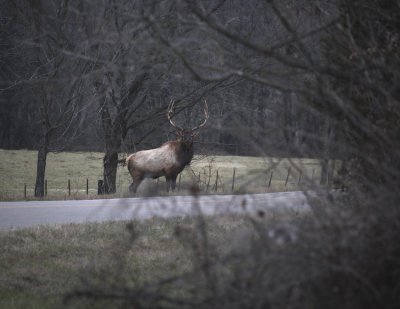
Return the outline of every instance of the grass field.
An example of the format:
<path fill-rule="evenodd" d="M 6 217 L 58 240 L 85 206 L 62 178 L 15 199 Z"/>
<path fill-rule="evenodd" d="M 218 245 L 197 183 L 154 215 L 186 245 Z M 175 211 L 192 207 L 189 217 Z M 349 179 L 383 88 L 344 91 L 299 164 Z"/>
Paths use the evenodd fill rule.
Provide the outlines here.
<path fill-rule="evenodd" d="M 184 194 L 192 184 L 198 184 L 203 192 L 216 193 L 232 193 L 233 174 L 235 170 L 235 178 L 234 193 L 248 193 L 293 190 L 309 185 L 312 177 L 315 182 L 320 178 L 320 166 L 318 160 L 310 159 L 287 159 L 233 156 L 195 156 L 190 167 L 186 168 L 181 175 L 180 184 L 178 179 L 179 194 Z M 89 180 L 89 198 L 97 197 L 97 181 L 102 178 L 102 153 L 88 152 L 62 152 L 60 153 L 50 153 L 47 160 L 46 177 L 48 185 L 48 199 L 86 198 L 86 181 Z M 24 187 L 26 183 L 28 200 L 33 197 L 36 171 L 36 151 L 20 150 L 0 150 L 0 200 L 17 199 L 24 198 Z M 146 180 L 139 188 L 139 195 L 152 195 L 163 194 L 165 178 L 161 177 L 159 181 L 153 180 Z M 128 189 L 131 179 L 126 167 L 118 167 L 116 197 L 128 196 Z M 289 166 L 291 166 L 290 176 L 285 187 Z M 71 197 L 68 191 L 68 179 L 71 184 Z M 273 175 L 270 187 L 267 187 L 272 171 Z M 216 181 L 218 172 L 218 181 Z M 299 185 L 300 172 L 301 176 Z"/>
<path fill-rule="evenodd" d="M 84 281 L 96 282 L 96 276 L 112 272 L 119 273 L 121 259 L 135 250 L 136 255 L 131 254 L 128 260 L 131 268 L 129 272 L 133 279 L 139 280 L 139 273 L 153 275 L 161 271 L 166 274 L 168 268 L 160 270 L 161 266 L 165 264 L 171 254 L 171 259 L 175 258 L 181 248 L 172 236 L 173 227 L 177 224 L 186 222 L 182 220 L 151 220 L 143 224 L 135 223 L 135 228 L 143 235 L 132 245 L 130 234 L 126 227 L 126 222 L 111 222 L 107 223 L 78 225 L 74 224 L 51 227 L 44 226 L 36 228 L 5 232 L 0 232 L 0 290 L 0 308 L 51 308 L 60 307 L 66 294 L 71 292 L 75 289 L 85 287 Z M 174 253 L 168 251 L 174 247 Z M 133 275 L 134 270 L 138 271 Z"/>
<path fill-rule="evenodd" d="M 185 244 L 185 238 L 188 234 L 177 235 L 177 226 L 182 231 L 195 231 L 198 223 L 196 219 L 154 219 L 141 222 L 117 222 L 61 225 L 55 227 L 43 226 L 35 228 L 11 231 L 0 231 L 0 308 L 14 309 L 19 308 L 57 308 L 62 307 L 66 295 L 82 289 L 87 289 L 91 286 L 123 285 L 133 287 L 148 281 L 154 281 L 173 275 L 178 275 L 190 268 L 193 260 L 192 253 Z M 244 217 L 214 217 L 205 219 L 209 240 L 220 252 L 228 250 L 235 244 L 229 241 L 235 234 L 250 226 L 250 222 Z M 270 214 L 263 218 L 271 223 L 295 218 L 293 214 Z M 108 306 L 93 306 L 84 302 L 73 302 L 69 304 L 73 308 L 111 308 Z"/>

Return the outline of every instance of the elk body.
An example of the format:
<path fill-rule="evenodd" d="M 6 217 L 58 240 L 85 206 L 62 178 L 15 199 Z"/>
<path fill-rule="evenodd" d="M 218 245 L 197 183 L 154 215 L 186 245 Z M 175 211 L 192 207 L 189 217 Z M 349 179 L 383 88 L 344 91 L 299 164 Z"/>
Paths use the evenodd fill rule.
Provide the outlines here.
<path fill-rule="evenodd" d="M 206 101 L 204 101 L 205 105 L 204 109 L 205 119 L 201 125 L 189 130 L 185 130 L 178 126 L 172 121 L 171 116 L 174 107 L 174 103 L 172 100 L 168 108 L 167 116 L 171 124 L 176 130 L 178 139 L 173 141 L 168 141 L 158 148 L 147 150 L 139 151 L 130 155 L 126 161 L 127 166 L 133 181 L 129 188 L 131 193 L 135 193 L 138 187 L 144 178 L 151 178 L 155 179 L 165 175 L 166 181 L 167 191 L 175 189 L 177 176 L 183 170 L 186 165 L 190 164 L 194 154 L 193 143 L 194 137 L 198 134 L 198 130 L 205 125 L 208 118 L 208 109 Z"/>

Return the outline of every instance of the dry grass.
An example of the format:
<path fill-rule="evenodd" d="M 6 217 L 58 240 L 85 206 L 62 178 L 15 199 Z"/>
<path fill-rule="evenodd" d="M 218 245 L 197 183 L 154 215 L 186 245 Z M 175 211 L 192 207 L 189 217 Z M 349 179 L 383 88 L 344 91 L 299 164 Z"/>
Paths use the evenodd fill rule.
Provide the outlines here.
<path fill-rule="evenodd" d="M 82 195 L 86 195 L 86 179 L 89 179 L 90 191 L 90 196 L 97 194 L 97 180 L 102 177 L 102 157 L 100 153 L 82 152 L 64 152 L 60 153 L 50 153 L 47 160 L 46 177 L 48 181 L 48 194 L 49 198 L 68 198 L 68 179 L 71 179 L 71 190 L 72 196 Z M 36 173 L 36 160 L 37 152 L 25 150 L 0 150 L 0 172 L 3 176 L 0 180 L 0 199 L 10 199 L 23 197 L 24 193 L 24 184 L 27 184 L 27 196 L 32 197 L 34 193 L 34 188 Z"/>
<path fill-rule="evenodd" d="M 287 159 L 229 156 L 195 156 L 190 167 L 186 168 L 182 174 L 179 186 L 179 194 L 187 194 L 189 188 L 193 183 L 197 183 L 200 174 L 200 187 L 204 192 L 224 194 L 232 192 L 232 176 L 235 168 L 235 193 L 251 193 L 271 191 L 283 191 L 300 189 L 309 183 L 314 173 L 314 180 L 319 179 L 320 173 L 319 161 L 311 159 Z M 49 153 L 47 162 L 46 177 L 48 184 L 48 194 L 47 199 L 70 199 L 97 198 L 97 181 L 102 178 L 102 153 L 88 152 L 62 152 L 60 153 Z M 24 185 L 27 184 L 27 199 L 33 198 L 36 170 L 36 152 L 25 150 L 0 150 L 0 200 L 19 199 L 24 198 Z M 111 197 L 124 197 L 128 195 L 128 189 L 131 179 L 126 167 L 120 166 L 118 170 L 117 183 L 117 193 Z M 141 195 L 163 194 L 164 178 L 160 178 L 159 183 L 155 180 L 146 180 L 138 190 Z M 288 166 L 292 166 L 288 183 L 285 187 Z M 271 171 L 274 172 L 271 187 L 267 188 Z M 86 179 L 89 179 L 89 196 L 86 195 Z M 68 178 L 71 182 L 71 195 L 68 194 Z M 215 187 L 217 172 L 218 176 L 217 193 Z M 301 169 L 302 173 L 301 184 L 298 184 Z"/>
<path fill-rule="evenodd" d="M 398 279 L 400 272 L 399 256 L 400 230 L 397 202 L 385 196 L 378 205 L 376 200 L 357 199 L 347 193 L 311 199 L 312 211 L 306 214 L 258 212 L 256 216 L 199 217 L 184 219 L 156 219 L 140 222 L 115 222 L 38 228 L 4 232 L 0 232 L 0 308 L 52 308 L 64 305 L 73 308 L 292 308 L 399 308 Z"/>
<path fill-rule="evenodd" d="M 56 227 L 41 227 L 0 233 L 0 245 L 2 249 L 0 256 L 0 308 L 53 308 L 61 304 L 65 294 L 80 286 L 84 286 L 82 282 L 85 276 L 92 276 L 98 271 L 115 269 L 117 261 L 127 252 L 130 236 L 126 228 L 126 222 L 109 222 L 109 223 L 78 225 L 64 225 Z M 132 267 L 140 266 L 141 271 L 146 271 L 153 268 L 167 254 L 165 246 L 172 246 L 172 240 L 166 236 L 171 229 L 169 223 L 153 221 L 146 226 L 142 225 L 140 229 L 146 229 L 149 235 L 139 240 L 136 245 L 140 247 L 140 254 L 132 260 Z"/>
<path fill-rule="evenodd" d="M 93 223 L 82 225 L 72 224 L 53 227 L 45 226 L 29 229 L 0 232 L 0 308 L 53 308 L 62 305 L 65 295 L 74 291 L 85 289 L 93 285 L 112 284 L 114 279 L 125 286 L 141 285 L 146 282 L 181 274 L 191 267 L 192 252 L 185 247 L 185 242 L 177 231 L 194 231 L 197 223 L 195 219 L 154 219 L 143 222 L 121 222 Z M 228 250 L 232 243 L 228 241 L 233 233 L 244 228 L 248 223 L 245 218 L 233 217 L 206 218 L 207 229 L 210 241 L 217 242 L 221 251 Z M 87 304 L 73 301 L 72 307 L 88 306 Z M 276 221 L 284 218 L 271 215 L 268 220 Z"/>

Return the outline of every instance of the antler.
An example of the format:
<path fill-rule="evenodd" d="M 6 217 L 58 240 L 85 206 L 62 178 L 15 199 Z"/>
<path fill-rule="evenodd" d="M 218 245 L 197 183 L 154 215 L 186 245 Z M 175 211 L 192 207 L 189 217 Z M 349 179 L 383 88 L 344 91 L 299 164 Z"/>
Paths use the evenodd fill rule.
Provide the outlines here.
<path fill-rule="evenodd" d="M 179 131 L 183 131 L 183 129 L 175 124 L 172 120 L 171 117 L 172 111 L 173 113 L 174 104 L 174 100 L 171 99 L 171 100 L 168 106 L 167 116 L 169 121 L 174 128 Z"/>
<path fill-rule="evenodd" d="M 205 125 L 207 121 L 209 116 L 208 111 L 208 106 L 206 101 L 204 98 L 204 111 L 205 119 L 200 125 L 196 127 L 191 130 L 192 132 L 197 130 L 204 126 Z"/>

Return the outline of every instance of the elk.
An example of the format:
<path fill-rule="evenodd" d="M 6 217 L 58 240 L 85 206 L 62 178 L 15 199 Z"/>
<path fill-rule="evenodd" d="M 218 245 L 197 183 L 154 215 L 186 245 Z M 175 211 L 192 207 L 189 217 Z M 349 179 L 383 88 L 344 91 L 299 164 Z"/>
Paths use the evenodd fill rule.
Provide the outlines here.
<path fill-rule="evenodd" d="M 208 119 L 208 108 L 206 100 L 204 100 L 204 113 L 205 119 L 201 124 L 194 128 L 187 130 L 175 124 L 172 120 L 172 115 L 174 107 L 174 102 L 172 99 L 168 106 L 167 117 L 170 123 L 176 131 L 177 139 L 175 140 L 166 142 L 158 148 L 148 150 L 144 150 L 136 152 L 127 157 L 126 164 L 133 181 L 129 188 L 131 193 L 135 193 L 138 187 L 144 178 L 151 178 L 155 179 L 165 175 L 166 181 L 166 188 L 168 193 L 170 188 L 174 191 L 176 184 L 176 179 L 179 173 L 183 170 L 185 166 L 190 164 L 194 153 L 193 144 L 194 138 L 198 135 L 198 130 L 204 126 Z"/>

